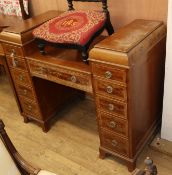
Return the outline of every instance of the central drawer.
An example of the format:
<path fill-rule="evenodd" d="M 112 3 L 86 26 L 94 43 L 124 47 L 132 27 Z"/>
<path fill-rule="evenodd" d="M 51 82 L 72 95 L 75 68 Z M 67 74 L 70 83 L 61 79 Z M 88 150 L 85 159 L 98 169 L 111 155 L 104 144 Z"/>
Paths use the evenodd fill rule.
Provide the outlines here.
<path fill-rule="evenodd" d="M 78 71 L 69 70 L 65 68 L 59 67 L 37 62 L 32 60 L 33 61 L 28 60 L 28 63 L 31 74 L 33 76 L 39 77 L 45 79 L 59 83 L 63 85 L 64 85 L 75 88 L 75 89 L 79 89 L 87 92 L 91 92 L 92 94 L 92 86 L 91 77 L 91 73 L 80 72 Z"/>

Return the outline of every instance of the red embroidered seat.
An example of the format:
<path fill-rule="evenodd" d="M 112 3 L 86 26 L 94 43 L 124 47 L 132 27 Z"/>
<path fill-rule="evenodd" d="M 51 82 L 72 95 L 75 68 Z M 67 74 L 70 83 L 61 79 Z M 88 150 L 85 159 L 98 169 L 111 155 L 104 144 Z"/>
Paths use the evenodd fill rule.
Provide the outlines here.
<path fill-rule="evenodd" d="M 43 24 L 34 30 L 33 33 L 34 37 L 38 40 L 39 44 L 40 52 L 43 54 L 45 54 L 44 48 L 47 43 L 58 47 L 61 46 L 69 48 L 75 48 L 81 50 L 82 52 L 83 61 L 87 62 L 88 55 L 87 51 L 89 47 L 89 46 L 95 37 L 99 35 L 106 27 L 107 31 L 110 36 L 114 31 L 112 26 L 110 22 L 109 13 L 107 9 L 107 0 L 89 0 L 92 1 L 97 2 L 102 1 L 103 7 L 103 11 L 99 11 L 89 10 L 85 11 L 81 10 L 74 10 L 72 2 L 72 0 L 68 0 L 69 10 Z"/>
<path fill-rule="evenodd" d="M 57 43 L 64 43 L 69 44 L 67 43 L 74 44 L 84 46 L 90 39 L 94 34 L 102 28 L 106 21 L 105 14 L 101 12 L 93 11 L 68 11 L 57 17 L 45 23 L 33 31 L 33 35 L 37 38 L 43 39 L 50 42 Z"/>

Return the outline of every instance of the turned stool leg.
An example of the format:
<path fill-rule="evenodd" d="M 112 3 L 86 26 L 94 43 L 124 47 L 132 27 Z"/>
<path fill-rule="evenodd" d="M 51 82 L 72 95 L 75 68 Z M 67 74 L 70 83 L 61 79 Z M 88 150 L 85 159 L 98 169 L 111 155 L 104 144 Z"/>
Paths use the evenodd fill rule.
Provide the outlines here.
<path fill-rule="evenodd" d="M 88 64 L 88 49 L 85 47 L 83 47 L 82 50 L 82 58 L 84 63 Z"/>
<path fill-rule="evenodd" d="M 45 43 L 39 43 L 38 46 L 39 49 L 41 54 L 44 55 L 45 55 L 46 51 L 45 53 L 45 45 L 46 47 Z"/>

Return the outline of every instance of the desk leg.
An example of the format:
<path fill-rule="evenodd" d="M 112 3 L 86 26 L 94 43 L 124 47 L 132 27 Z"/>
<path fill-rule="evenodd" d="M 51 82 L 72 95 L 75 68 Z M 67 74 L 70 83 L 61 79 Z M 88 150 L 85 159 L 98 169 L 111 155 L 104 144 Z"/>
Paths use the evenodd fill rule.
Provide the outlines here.
<path fill-rule="evenodd" d="M 24 123 L 29 123 L 29 118 L 25 116 L 24 117 Z"/>
<path fill-rule="evenodd" d="M 128 171 L 131 172 L 133 172 L 135 170 L 136 166 L 136 161 L 132 162 L 127 162 Z"/>
<path fill-rule="evenodd" d="M 104 159 L 106 156 L 106 152 L 100 148 L 99 149 L 99 157 L 100 159 Z"/>
<path fill-rule="evenodd" d="M 41 125 L 43 132 L 47 133 L 49 130 L 49 126 L 48 122 L 43 122 L 45 123 L 41 123 Z"/>

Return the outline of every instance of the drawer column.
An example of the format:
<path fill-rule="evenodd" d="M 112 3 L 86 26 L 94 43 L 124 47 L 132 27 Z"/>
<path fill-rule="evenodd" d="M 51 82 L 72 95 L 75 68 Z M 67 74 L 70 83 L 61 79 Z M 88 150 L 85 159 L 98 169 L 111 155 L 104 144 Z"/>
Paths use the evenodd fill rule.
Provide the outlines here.
<path fill-rule="evenodd" d="M 29 122 L 29 119 L 32 119 L 38 121 L 38 123 L 41 123 L 42 127 L 42 129 L 46 132 L 48 129 L 47 123 L 45 122 L 39 122 L 43 120 L 43 119 L 36 96 L 32 81 L 32 80 L 29 73 L 26 61 L 24 57 L 24 53 L 22 47 L 10 44 L 4 44 L 3 42 L 3 46 L 6 56 L 7 64 L 9 68 L 10 73 L 19 102 L 21 110 L 21 113 L 24 118 L 25 123 Z"/>
<path fill-rule="evenodd" d="M 119 30 L 114 34 L 94 46 L 89 55 L 89 59 L 93 76 L 92 80 L 95 97 L 97 112 L 97 121 L 99 130 L 100 142 L 100 158 L 104 158 L 108 154 L 119 157 L 124 160 L 127 164 L 129 171 L 133 171 L 136 165 L 136 160 L 140 152 L 156 132 L 160 122 L 162 108 L 163 90 L 164 65 L 165 61 L 165 43 L 166 29 L 162 22 L 142 20 L 135 20 L 130 24 Z"/>

